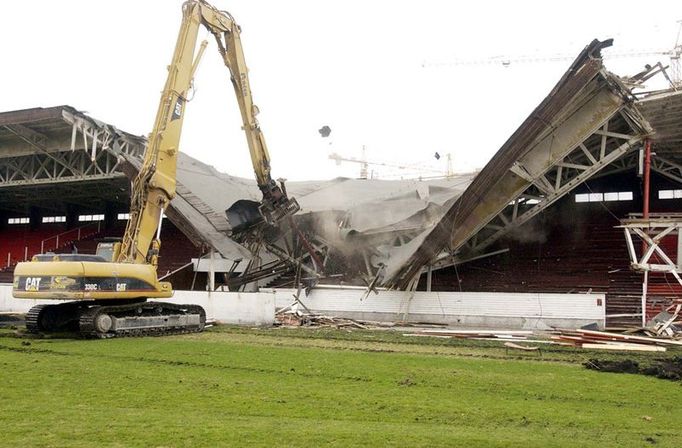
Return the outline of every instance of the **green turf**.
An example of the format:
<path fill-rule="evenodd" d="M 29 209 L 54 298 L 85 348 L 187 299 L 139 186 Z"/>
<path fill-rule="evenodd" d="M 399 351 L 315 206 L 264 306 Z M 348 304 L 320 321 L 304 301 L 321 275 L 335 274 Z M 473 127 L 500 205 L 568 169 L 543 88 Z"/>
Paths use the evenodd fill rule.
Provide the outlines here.
<path fill-rule="evenodd" d="M 78 447 L 273 446 L 442 446 L 607 447 L 678 446 L 681 434 L 682 388 L 680 383 L 636 375 L 600 373 L 584 369 L 581 364 L 590 354 L 571 349 L 547 348 L 542 354 L 507 352 L 496 343 L 405 337 L 392 332 L 349 332 L 337 330 L 254 330 L 220 327 L 202 334 L 161 338 L 96 340 L 44 339 L 15 338 L 13 332 L 0 330 L 0 446 Z M 652 355 L 636 355 L 640 360 Z"/>

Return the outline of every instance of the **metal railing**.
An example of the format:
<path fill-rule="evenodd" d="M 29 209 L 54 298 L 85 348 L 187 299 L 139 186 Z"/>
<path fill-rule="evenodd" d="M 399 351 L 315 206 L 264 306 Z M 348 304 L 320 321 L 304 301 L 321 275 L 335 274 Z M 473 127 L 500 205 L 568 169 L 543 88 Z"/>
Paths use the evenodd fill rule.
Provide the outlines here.
<path fill-rule="evenodd" d="M 79 241 L 84 238 L 91 236 L 101 231 L 102 220 L 94 222 L 90 222 L 77 228 L 71 229 L 49 237 L 42 240 L 40 247 L 40 253 L 44 254 L 46 250 L 55 250 L 59 248 L 60 244 Z M 6 260 L 0 261 L 0 264 L 5 264 L 0 269 L 6 269 L 21 261 L 26 261 L 34 254 L 29 249 L 29 244 L 26 244 L 17 259 L 15 251 L 14 258 L 8 250 Z"/>
<path fill-rule="evenodd" d="M 89 236 L 95 233 L 99 233 L 101 229 L 101 225 L 102 221 L 96 221 L 76 228 L 65 231 L 47 238 L 41 241 L 41 249 L 40 253 L 44 254 L 46 250 L 54 250 L 60 247 L 60 240 L 62 243 L 67 242 L 79 241 L 84 237 Z M 86 232 L 87 228 L 92 228 L 93 232 Z M 48 242 L 54 240 L 54 246 Z"/>

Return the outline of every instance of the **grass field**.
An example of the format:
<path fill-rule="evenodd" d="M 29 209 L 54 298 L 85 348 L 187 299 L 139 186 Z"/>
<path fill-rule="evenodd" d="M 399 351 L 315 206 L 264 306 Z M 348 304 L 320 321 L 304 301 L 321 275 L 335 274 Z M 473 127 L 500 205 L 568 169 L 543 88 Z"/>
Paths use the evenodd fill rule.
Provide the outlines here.
<path fill-rule="evenodd" d="M 675 446 L 681 441 L 682 390 L 681 383 L 637 375 L 601 373 L 585 369 L 580 363 L 596 354 L 563 348 L 545 350 L 543 354 L 507 352 L 495 343 L 406 337 L 390 332 L 288 329 L 259 330 L 218 327 L 202 334 L 159 338 L 98 340 L 24 339 L 9 330 L 0 330 L 0 446 L 35 447 L 316 446 L 439 446 L 610 447 Z M 643 361 L 652 355 L 633 355 Z"/>

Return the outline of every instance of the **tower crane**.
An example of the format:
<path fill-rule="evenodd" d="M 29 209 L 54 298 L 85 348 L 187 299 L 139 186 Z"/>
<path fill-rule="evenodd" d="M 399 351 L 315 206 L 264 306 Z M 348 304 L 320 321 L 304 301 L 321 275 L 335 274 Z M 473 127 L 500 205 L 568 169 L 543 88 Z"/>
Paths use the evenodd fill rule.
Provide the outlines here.
<path fill-rule="evenodd" d="M 457 59 L 449 61 L 426 61 L 422 63 L 422 68 L 434 68 L 464 66 L 476 66 L 495 65 L 505 67 L 509 67 L 517 64 L 540 63 L 548 63 L 566 61 L 571 61 L 575 59 L 575 55 L 563 53 L 558 53 L 554 54 L 548 54 L 508 56 L 504 55 L 478 59 Z M 630 50 L 619 52 L 605 52 L 603 58 L 607 60 L 661 55 L 668 56 L 670 61 L 669 67 L 670 71 L 670 82 L 675 89 L 682 87 L 682 69 L 680 64 L 680 60 L 682 56 L 682 45 L 680 41 L 682 29 L 682 20 L 677 20 L 679 25 L 675 42 L 672 48 L 668 49 L 654 49 Z"/>
<path fill-rule="evenodd" d="M 328 155 L 329 159 L 334 160 L 338 166 L 343 162 L 356 163 L 361 165 L 360 174 L 360 179 L 367 179 L 372 177 L 369 174 L 369 166 L 380 166 L 390 168 L 394 168 L 402 170 L 415 170 L 418 172 L 426 172 L 441 176 L 445 175 L 449 178 L 453 174 L 452 170 L 451 155 L 447 153 L 447 172 L 443 172 L 443 170 L 418 164 L 402 164 L 380 161 L 372 161 L 367 159 L 364 145 L 362 157 L 359 158 L 350 156 L 345 156 L 334 152 Z"/>

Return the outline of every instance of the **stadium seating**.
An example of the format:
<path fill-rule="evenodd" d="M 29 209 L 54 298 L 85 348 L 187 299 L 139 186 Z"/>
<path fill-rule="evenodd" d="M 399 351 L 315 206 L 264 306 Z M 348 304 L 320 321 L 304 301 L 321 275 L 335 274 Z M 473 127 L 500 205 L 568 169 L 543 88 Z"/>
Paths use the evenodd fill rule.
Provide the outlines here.
<path fill-rule="evenodd" d="M 166 219 L 162 225 L 161 238 L 162 242 L 159 259 L 159 264 L 158 271 L 160 276 L 167 274 L 187 264 L 191 259 L 200 256 L 199 249 L 192 244 L 181 231 L 176 228 L 171 222 Z M 104 238 L 112 237 L 121 238 L 125 230 L 125 221 L 119 221 L 113 226 L 101 232 L 94 234 L 75 243 L 77 249 L 79 253 L 94 254 L 98 243 Z M 56 251 L 62 253 L 70 251 L 70 244 L 62 250 Z"/>
<path fill-rule="evenodd" d="M 92 254 L 96 252 L 97 244 L 105 238 L 112 237 L 122 237 L 125 230 L 126 221 L 119 221 L 108 228 L 98 230 L 97 223 L 91 223 L 80 227 L 80 240 L 77 229 L 66 230 L 64 224 L 43 224 L 37 229 L 30 229 L 28 225 L 10 225 L 0 232 L 0 283 L 8 283 L 12 281 L 12 272 L 16 263 L 28 259 L 41 252 L 41 244 L 45 252 L 70 253 L 76 247 L 78 253 Z M 162 228 L 162 244 L 160 254 L 158 271 L 160 276 L 164 276 L 184 266 L 194 258 L 200 256 L 200 250 L 179 230 L 169 220 L 164 220 Z M 56 243 L 56 235 L 60 235 L 58 247 Z"/>

